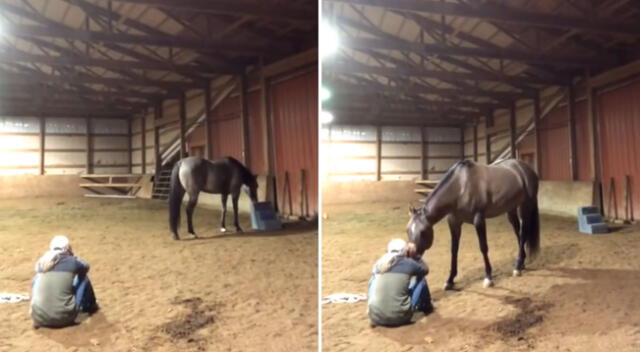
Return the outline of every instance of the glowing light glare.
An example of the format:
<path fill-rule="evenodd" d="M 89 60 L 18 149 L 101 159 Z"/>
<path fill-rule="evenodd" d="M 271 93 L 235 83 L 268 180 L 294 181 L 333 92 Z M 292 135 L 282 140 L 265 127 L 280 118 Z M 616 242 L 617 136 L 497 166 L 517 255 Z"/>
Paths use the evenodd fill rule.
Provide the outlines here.
<path fill-rule="evenodd" d="M 333 26 L 326 22 L 322 22 L 320 29 L 320 41 L 319 46 L 321 59 L 324 59 L 334 54 L 337 50 L 340 44 L 339 36 L 337 31 Z"/>
<path fill-rule="evenodd" d="M 330 99 L 332 95 L 331 91 L 325 87 L 321 87 L 320 94 L 321 101 L 326 101 Z"/>
<path fill-rule="evenodd" d="M 320 116 L 320 122 L 323 124 L 330 124 L 334 119 L 334 117 L 332 113 L 325 111 L 321 111 Z"/>

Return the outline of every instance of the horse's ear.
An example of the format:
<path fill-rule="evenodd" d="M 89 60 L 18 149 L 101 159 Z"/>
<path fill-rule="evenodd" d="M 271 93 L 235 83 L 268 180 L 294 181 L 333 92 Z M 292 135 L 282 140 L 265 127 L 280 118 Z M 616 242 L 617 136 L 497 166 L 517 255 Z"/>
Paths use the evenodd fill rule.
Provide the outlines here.
<path fill-rule="evenodd" d="M 412 216 L 416 213 L 416 209 L 410 204 L 412 203 L 409 203 L 409 215 Z"/>

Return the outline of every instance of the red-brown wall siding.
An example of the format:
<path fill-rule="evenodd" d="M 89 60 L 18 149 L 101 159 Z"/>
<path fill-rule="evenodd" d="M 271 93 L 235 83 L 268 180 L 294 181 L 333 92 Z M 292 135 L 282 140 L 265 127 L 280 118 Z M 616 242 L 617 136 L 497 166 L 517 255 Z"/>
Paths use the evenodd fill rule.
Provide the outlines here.
<path fill-rule="evenodd" d="M 640 137 L 640 87 L 640 81 L 634 83 L 603 94 L 598 97 L 598 115 L 600 127 L 602 170 L 602 179 L 604 190 L 604 208 L 608 210 L 609 188 L 610 178 L 614 179 L 615 183 L 618 212 L 620 216 L 624 216 L 624 181 L 625 175 L 630 175 L 634 215 L 636 219 L 640 218 Z"/>
<path fill-rule="evenodd" d="M 576 145 L 578 169 L 578 180 L 583 181 L 588 181 L 593 180 L 591 169 L 591 161 L 590 140 L 588 123 L 587 104 L 586 100 L 584 100 L 576 103 L 575 108 L 576 132 Z"/>
<path fill-rule="evenodd" d="M 571 180 L 570 169 L 570 156 L 569 135 L 567 123 L 568 119 L 566 106 L 552 110 L 541 122 L 540 129 L 541 157 L 542 169 L 542 179 L 549 180 Z"/>
<path fill-rule="evenodd" d="M 278 196 L 280 204 L 283 204 L 283 190 L 285 172 L 289 173 L 294 212 L 300 214 L 300 169 L 306 170 L 309 214 L 317 213 L 318 177 L 318 109 L 317 72 L 312 72 L 272 85 L 273 120 L 276 161 L 276 179 L 278 183 Z"/>

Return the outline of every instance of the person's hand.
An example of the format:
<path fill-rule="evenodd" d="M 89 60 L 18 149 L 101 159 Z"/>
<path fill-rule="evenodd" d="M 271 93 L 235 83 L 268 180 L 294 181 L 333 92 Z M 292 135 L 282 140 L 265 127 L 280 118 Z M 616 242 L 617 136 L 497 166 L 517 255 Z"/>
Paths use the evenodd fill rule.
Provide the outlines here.
<path fill-rule="evenodd" d="M 407 257 L 411 258 L 415 258 L 417 253 L 416 252 L 416 247 L 414 243 L 412 242 L 408 242 L 407 245 L 406 253 Z"/>
<path fill-rule="evenodd" d="M 72 256 L 74 256 L 74 254 L 71 246 L 69 246 L 68 251 L 68 253 Z"/>

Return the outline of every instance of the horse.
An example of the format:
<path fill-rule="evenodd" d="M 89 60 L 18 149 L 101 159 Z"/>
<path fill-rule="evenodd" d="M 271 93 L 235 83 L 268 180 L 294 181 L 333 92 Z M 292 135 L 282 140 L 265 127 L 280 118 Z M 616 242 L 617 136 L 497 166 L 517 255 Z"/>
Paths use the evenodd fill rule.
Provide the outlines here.
<path fill-rule="evenodd" d="M 186 208 L 189 235 L 193 238 L 198 238 L 193 228 L 192 215 L 201 191 L 208 193 L 221 194 L 222 208 L 221 231 L 226 232 L 225 222 L 228 197 L 231 193 L 234 213 L 234 224 L 238 232 L 242 232 L 238 219 L 238 200 L 241 188 L 247 193 L 253 203 L 257 203 L 257 191 L 258 185 L 256 176 L 252 174 L 250 170 L 237 160 L 231 157 L 227 157 L 212 161 L 195 156 L 181 159 L 174 166 L 171 173 L 169 199 L 169 222 L 172 235 L 174 240 L 178 240 L 178 227 L 180 220 L 180 210 L 185 191 L 190 196 Z"/>
<path fill-rule="evenodd" d="M 539 252 L 540 241 L 539 226 L 539 214 L 537 200 L 538 178 L 535 172 L 524 162 L 513 159 L 502 159 L 490 165 L 477 164 L 468 160 L 458 162 L 452 166 L 425 200 L 423 206 L 419 209 L 410 208 L 410 220 L 407 225 L 411 256 L 418 258 L 433 244 L 433 226 L 444 217 L 447 219 L 451 235 L 451 261 L 450 274 L 444 286 L 445 291 L 454 289 L 454 280 L 457 274 L 457 259 L 462 223 L 469 223 L 475 226 L 485 267 L 485 278 L 482 285 L 486 288 L 493 286 L 492 269 L 488 255 L 485 219 L 495 217 L 506 213 L 516 235 L 519 250 L 513 273 L 514 276 L 520 276 L 525 267 L 524 263 L 526 258 L 525 245 L 532 258 Z"/>

